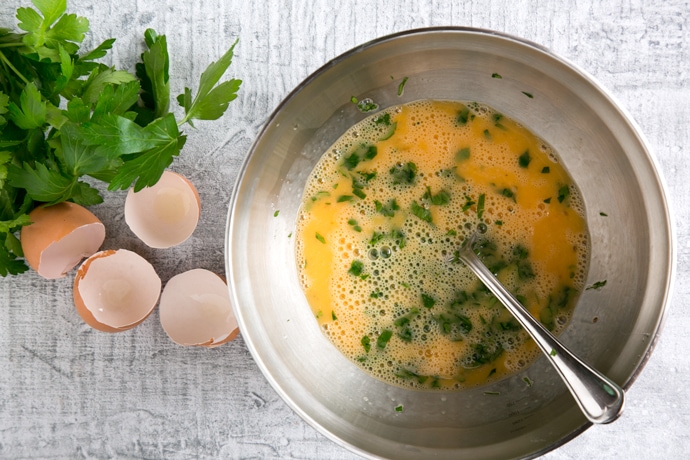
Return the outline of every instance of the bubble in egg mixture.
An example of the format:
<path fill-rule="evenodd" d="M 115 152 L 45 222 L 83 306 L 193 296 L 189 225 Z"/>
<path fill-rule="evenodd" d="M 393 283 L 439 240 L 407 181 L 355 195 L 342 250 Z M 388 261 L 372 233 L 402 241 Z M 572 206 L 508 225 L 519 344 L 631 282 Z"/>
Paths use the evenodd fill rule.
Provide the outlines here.
<path fill-rule="evenodd" d="M 590 245 L 581 196 L 551 147 L 521 125 L 484 104 L 443 101 L 420 101 L 383 110 L 355 125 L 323 155 L 306 184 L 297 226 L 296 257 L 300 281 L 315 316 L 334 346 L 366 372 L 389 383 L 410 388 L 460 389 L 480 385 L 525 369 L 540 351 L 514 318 L 455 255 L 465 238 L 477 230 L 480 235 L 475 249 L 485 264 L 533 315 L 556 335 L 566 328 L 585 279 Z"/>

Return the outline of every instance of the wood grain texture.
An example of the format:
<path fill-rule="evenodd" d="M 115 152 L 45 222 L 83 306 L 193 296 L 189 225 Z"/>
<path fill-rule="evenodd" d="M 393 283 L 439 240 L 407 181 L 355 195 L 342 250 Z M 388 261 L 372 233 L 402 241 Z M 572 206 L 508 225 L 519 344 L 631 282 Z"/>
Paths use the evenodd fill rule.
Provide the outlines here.
<path fill-rule="evenodd" d="M 124 193 L 107 193 L 105 203 L 91 208 L 108 226 L 104 248 L 125 248 L 139 252 L 153 264 L 164 281 L 190 268 L 206 268 L 222 274 L 226 213 L 233 184 L 244 156 L 268 115 L 297 84 L 327 61 L 357 45 L 385 34 L 417 27 L 452 25 L 496 29 L 542 44 L 594 75 L 637 120 L 660 164 L 676 214 L 678 265 L 676 288 L 662 337 L 649 363 L 629 393 L 625 416 L 612 425 L 592 428 L 568 444 L 544 456 L 550 459 L 595 458 L 679 458 L 690 449 L 690 365 L 686 359 L 690 343 L 690 310 L 684 307 L 690 297 L 690 81 L 690 2 L 682 0 L 567 0 L 559 2 L 532 0 L 455 2 L 435 0 L 381 1 L 286 1 L 274 2 L 222 0 L 70 0 L 69 10 L 90 18 L 92 30 L 85 43 L 88 48 L 111 36 L 118 39 L 107 63 L 131 70 L 142 50 L 143 31 L 150 26 L 167 35 L 171 56 L 172 95 L 196 86 L 200 72 L 239 36 L 231 75 L 244 80 L 240 95 L 220 122 L 197 124 L 173 169 L 189 177 L 199 188 L 203 207 L 200 225 L 190 240 L 175 249 L 157 250 L 146 248 L 125 226 L 123 214 Z M 0 279 L 0 458 L 137 458 L 350 459 L 358 457 L 320 435 L 291 411 L 264 379 L 241 339 L 214 350 L 182 348 L 167 339 L 156 313 L 134 330 L 114 335 L 93 331 L 77 316 L 71 301 L 71 277 L 49 282 L 29 272 L 17 278 Z M 14 27 L 14 11 L 29 1 L 1 0 L 0 27 Z"/>

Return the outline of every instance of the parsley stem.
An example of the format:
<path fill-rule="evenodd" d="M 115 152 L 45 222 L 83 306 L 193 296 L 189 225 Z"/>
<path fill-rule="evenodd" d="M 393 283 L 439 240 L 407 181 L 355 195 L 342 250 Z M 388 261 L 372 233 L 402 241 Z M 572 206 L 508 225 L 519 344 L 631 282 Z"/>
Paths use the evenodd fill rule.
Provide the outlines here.
<path fill-rule="evenodd" d="M 0 61 L 1 61 L 7 65 L 10 69 L 14 71 L 23 82 L 27 85 L 30 83 L 13 65 L 7 58 L 1 50 L 0 52 Z"/>
<path fill-rule="evenodd" d="M 25 46 L 23 42 L 22 44 L 21 42 L 19 43 L 4 43 L 0 44 L 0 48 L 4 48 L 19 47 Z"/>

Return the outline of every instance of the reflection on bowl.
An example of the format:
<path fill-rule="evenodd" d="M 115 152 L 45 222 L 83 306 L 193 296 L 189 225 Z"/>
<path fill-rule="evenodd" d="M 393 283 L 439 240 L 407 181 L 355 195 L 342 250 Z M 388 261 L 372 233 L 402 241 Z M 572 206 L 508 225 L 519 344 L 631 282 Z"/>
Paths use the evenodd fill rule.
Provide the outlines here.
<path fill-rule="evenodd" d="M 250 150 L 237 182 L 229 212 L 226 239 L 226 268 L 233 302 L 244 340 L 267 379 L 286 402 L 311 425 L 336 442 L 364 456 L 392 458 L 499 458 L 533 456 L 555 448 L 590 427 L 552 367 L 543 359 L 517 375 L 483 387 L 457 392 L 414 391 L 387 385 L 362 372 L 335 349 L 317 326 L 297 278 L 293 235 L 304 183 L 318 159 L 348 127 L 365 117 L 349 99 L 371 98 L 383 108 L 420 99 L 480 101 L 519 121 L 554 147 L 583 194 L 591 239 L 588 284 L 607 279 L 605 289 L 585 291 L 561 340 L 583 359 L 627 389 L 648 358 L 658 336 L 671 286 L 674 262 L 670 216 L 662 184 L 654 162 L 634 122 L 593 79 L 563 59 L 537 45 L 494 32 L 460 28 L 435 28 L 405 32 L 369 42 L 329 62 L 297 87 L 274 112 Z M 397 88 L 404 77 L 408 78 L 401 96 Z"/>

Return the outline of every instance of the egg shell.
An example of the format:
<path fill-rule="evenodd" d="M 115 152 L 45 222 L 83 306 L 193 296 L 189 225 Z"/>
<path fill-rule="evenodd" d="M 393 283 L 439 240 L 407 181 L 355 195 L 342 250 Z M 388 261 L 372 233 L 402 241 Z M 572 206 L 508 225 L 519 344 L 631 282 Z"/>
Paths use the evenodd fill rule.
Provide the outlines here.
<path fill-rule="evenodd" d="M 95 215 L 82 206 L 69 202 L 65 202 L 50 206 L 38 207 L 29 214 L 32 224 L 21 228 L 20 238 L 23 252 L 27 262 L 39 275 L 49 279 L 60 278 L 77 265 L 83 258 L 91 255 L 98 251 L 105 238 L 105 227 Z"/>
<path fill-rule="evenodd" d="M 215 347 L 235 339 L 240 332 L 232 307 L 227 286 L 221 277 L 214 273 L 203 269 L 194 269 L 175 276 L 168 281 L 161 296 L 159 311 L 161 324 L 171 340 L 181 345 Z"/>
<path fill-rule="evenodd" d="M 158 182 L 154 185 L 135 192 L 131 188 L 126 196 L 124 215 L 127 224 L 135 235 L 150 247 L 163 249 L 178 245 L 187 240 L 194 231 L 199 221 L 201 209 L 200 198 L 197 190 L 189 180 L 180 174 L 170 171 L 165 171 Z"/>
<path fill-rule="evenodd" d="M 159 299 L 162 284 L 152 265 L 139 255 L 131 251 L 122 249 L 101 251 L 88 258 L 79 268 L 75 277 L 73 288 L 74 301 L 77 312 L 88 325 L 103 332 L 121 332 L 132 328 L 140 324 L 151 314 Z M 112 298 L 120 296 L 119 303 L 114 303 Z"/>

